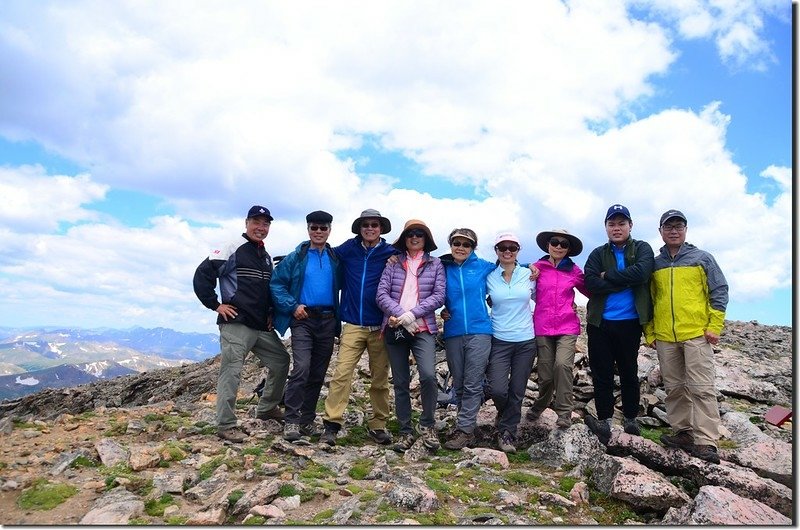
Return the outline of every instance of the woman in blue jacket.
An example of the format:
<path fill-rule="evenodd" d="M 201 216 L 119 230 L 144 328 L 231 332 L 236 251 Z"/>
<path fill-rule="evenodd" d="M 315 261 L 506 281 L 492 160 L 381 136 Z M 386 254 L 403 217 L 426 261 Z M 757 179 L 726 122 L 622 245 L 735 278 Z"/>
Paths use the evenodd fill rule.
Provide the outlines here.
<path fill-rule="evenodd" d="M 474 432 L 483 395 L 483 384 L 491 347 L 492 327 L 486 303 L 486 278 L 495 268 L 495 264 L 477 257 L 473 251 L 477 244 L 477 236 L 473 230 L 466 228 L 456 228 L 448 236 L 451 253 L 440 257 L 446 272 L 446 288 L 445 307 L 449 316 L 444 325 L 444 337 L 448 367 L 453 380 L 453 388 L 458 406 L 456 428 L 452 436 L 444 445 L 446 449 L 455 450 L 476 444 Z"/>

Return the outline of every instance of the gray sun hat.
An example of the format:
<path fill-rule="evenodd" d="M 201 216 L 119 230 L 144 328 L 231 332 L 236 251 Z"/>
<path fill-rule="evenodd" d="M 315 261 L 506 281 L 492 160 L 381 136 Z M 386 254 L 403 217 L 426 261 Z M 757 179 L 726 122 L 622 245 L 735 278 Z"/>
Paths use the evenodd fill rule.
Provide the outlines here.
<path fill-rule="evenodd" d="M 569 241 L 570 245 L 567 256 L 572 257 L 579 255 L 582 251 L 583 247 L 581 240 L 564 229 L 551 229 L 553 230 L 540 232 L 536 237 L 537 244 L 544 252 L 549 252 L 548 246 L 550 238 L 557 236 L 563 237 Z"/>
<path fill-rule="evenodd" d="M 381 228 L 381 234 L 385 234 L 391 231 L 391 223 L 388 218 L 382 216 L 378 210 L 374 209 L 365 209 L 361 214 L 353 223 L 351 229 L 352 233 L 356 234 L 360 234 L 360 226 L 362 221 L 368 219 L 376 219 L 380 222 Z"/>

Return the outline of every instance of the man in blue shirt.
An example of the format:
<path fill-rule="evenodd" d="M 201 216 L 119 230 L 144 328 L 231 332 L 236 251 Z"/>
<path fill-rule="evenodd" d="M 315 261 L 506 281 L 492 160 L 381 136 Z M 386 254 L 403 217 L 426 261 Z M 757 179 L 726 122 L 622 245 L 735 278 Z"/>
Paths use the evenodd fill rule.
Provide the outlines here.
<path fill-rule="evenodd" d="M 313 424 L 316 416 L 316 406 L 333 350 L 334 338 L 340 334 L 339 309 L 339 260 L 328 243 L 333 216 L 323 211 L 310 212 L 306 217 L 309 240 L 303 242 L 277 265 L 271 279 L 270 284 L 275 310 L 275 327 L 282 335 L 291 327 L 293 366 L 287 382 L 284 398 L 285 410 L 284 439 L 293 442 L 314 434 Z"/>
<path fill-rule="evenodd" d="M 366 209 L 352 223 L 351 232 L 357 235 L 334 248 L 337 257 L 341 260 L 343 269 L 342 302 L 341 316 L 343 327 L 336 364 L 325 403 L 325 413 L 322 420 L 326 429 L 319 441 L 332 446 L 336 444 L 336 437 L 344 421 L 343 416 L 349 400 L 355 369 L 365 350 L 368 354 L 371 378 L 369 393 L 372 411 L 367 421 L 369 434 L 374 441 L 382 445 L 390 444 L 392 440 L 385 426 L 389 416 L 389 362 L 385 344 L 381 334 L 383 314 L 376 304 L 377 287 L 387 260 L 396 250 L 380 236 L 391 231 L 391 222 L 374 209 Z"/>
<path fill-rule="evenodd" d="M 587 414 L 585 422 L 604 444 L 609 442 L 614 408 L 614 365 L 620 377 L 625 432 L 636 435 L 641 434 L 637 422 L 640 394 L 638 375 L 638 354 L 643 327 L 653 317 L 649 282 L 654 266 L 654 252 L 648 243 L 633 239 L 630 235 L 633 225 L 629 209 L 616 203 L 608 209 L 605 219 L 605 226 L 609 241 L 591 252 L 585 266 L 585 285 L 591 295 L 587 304 L 587 330 L 589 361 L 593 380 L 597 418 Z"/>

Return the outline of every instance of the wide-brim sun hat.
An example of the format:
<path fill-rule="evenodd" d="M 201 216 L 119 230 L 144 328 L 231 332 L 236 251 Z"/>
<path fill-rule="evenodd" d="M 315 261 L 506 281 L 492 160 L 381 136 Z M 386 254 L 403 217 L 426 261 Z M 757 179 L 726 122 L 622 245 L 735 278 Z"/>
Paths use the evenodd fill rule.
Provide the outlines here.
<path fill-rule="evenodd" d="M 378 210 L 372 209 L 365 209 L 358 218 L 353 221 L 351 229 L 352 233 L 356 234 L 360 234 L 361 222 L 367 219 L 377 219 L 381 226 L 381 234 L 385 234 L 391 231 L 391 223 L 389 219 L 382 216 Z"/>
<path fill-rule="evenodd" d="M 402 251 L 406 251 L 405 235 L 407 231 L 414 228 L 418 228 L 424 231 L 426 236 L 425 239 L 425 244 L 423 250 L 426 252 L 430 252 L 438 248 L 434 241 L 430 230 L 424 222 L 418 219 L 411 219 L 406 222 L 402 231 L 399 237 L 393 244 L 394 247 Z"/>
<path fill-rule="evenodd" d="M 562 237 L 568 240 L 570 244 L 570 248 L 568 250 L 567 256 L 572 257 L 579 255 L 582 251 L 583 245 L 580 239 L 574 235 L 570 234 L 567 230 L 563 229 L 551 229 L 553 230 L 540 232 L 536 237 L 537 244 L 544 252 L 549 253 L 549 240 L 555 236 Z"/>

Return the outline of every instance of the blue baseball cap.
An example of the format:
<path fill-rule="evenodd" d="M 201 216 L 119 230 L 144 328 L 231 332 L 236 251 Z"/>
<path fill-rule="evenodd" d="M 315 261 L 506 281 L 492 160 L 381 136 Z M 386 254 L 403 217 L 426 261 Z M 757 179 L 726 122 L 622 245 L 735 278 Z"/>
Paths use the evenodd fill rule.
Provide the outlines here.
<path fill-rule="evenodd" d="M 605 222 L 615 215 L 622 215 L 628 219 L 632 221 L 632 219 L 628 208 L 620 204 L 614 204 L 609 208 L 605 217 Z"/>
<path fill-rule="evenodd" d="M 247 215 L 247 219 L 260 216 L 263 216 L 267 218 L 267 220 L 271 222 L 273 218 L 270 213 L 269 209 L 259 205 L 253 205 L 249 210 Z"/>

